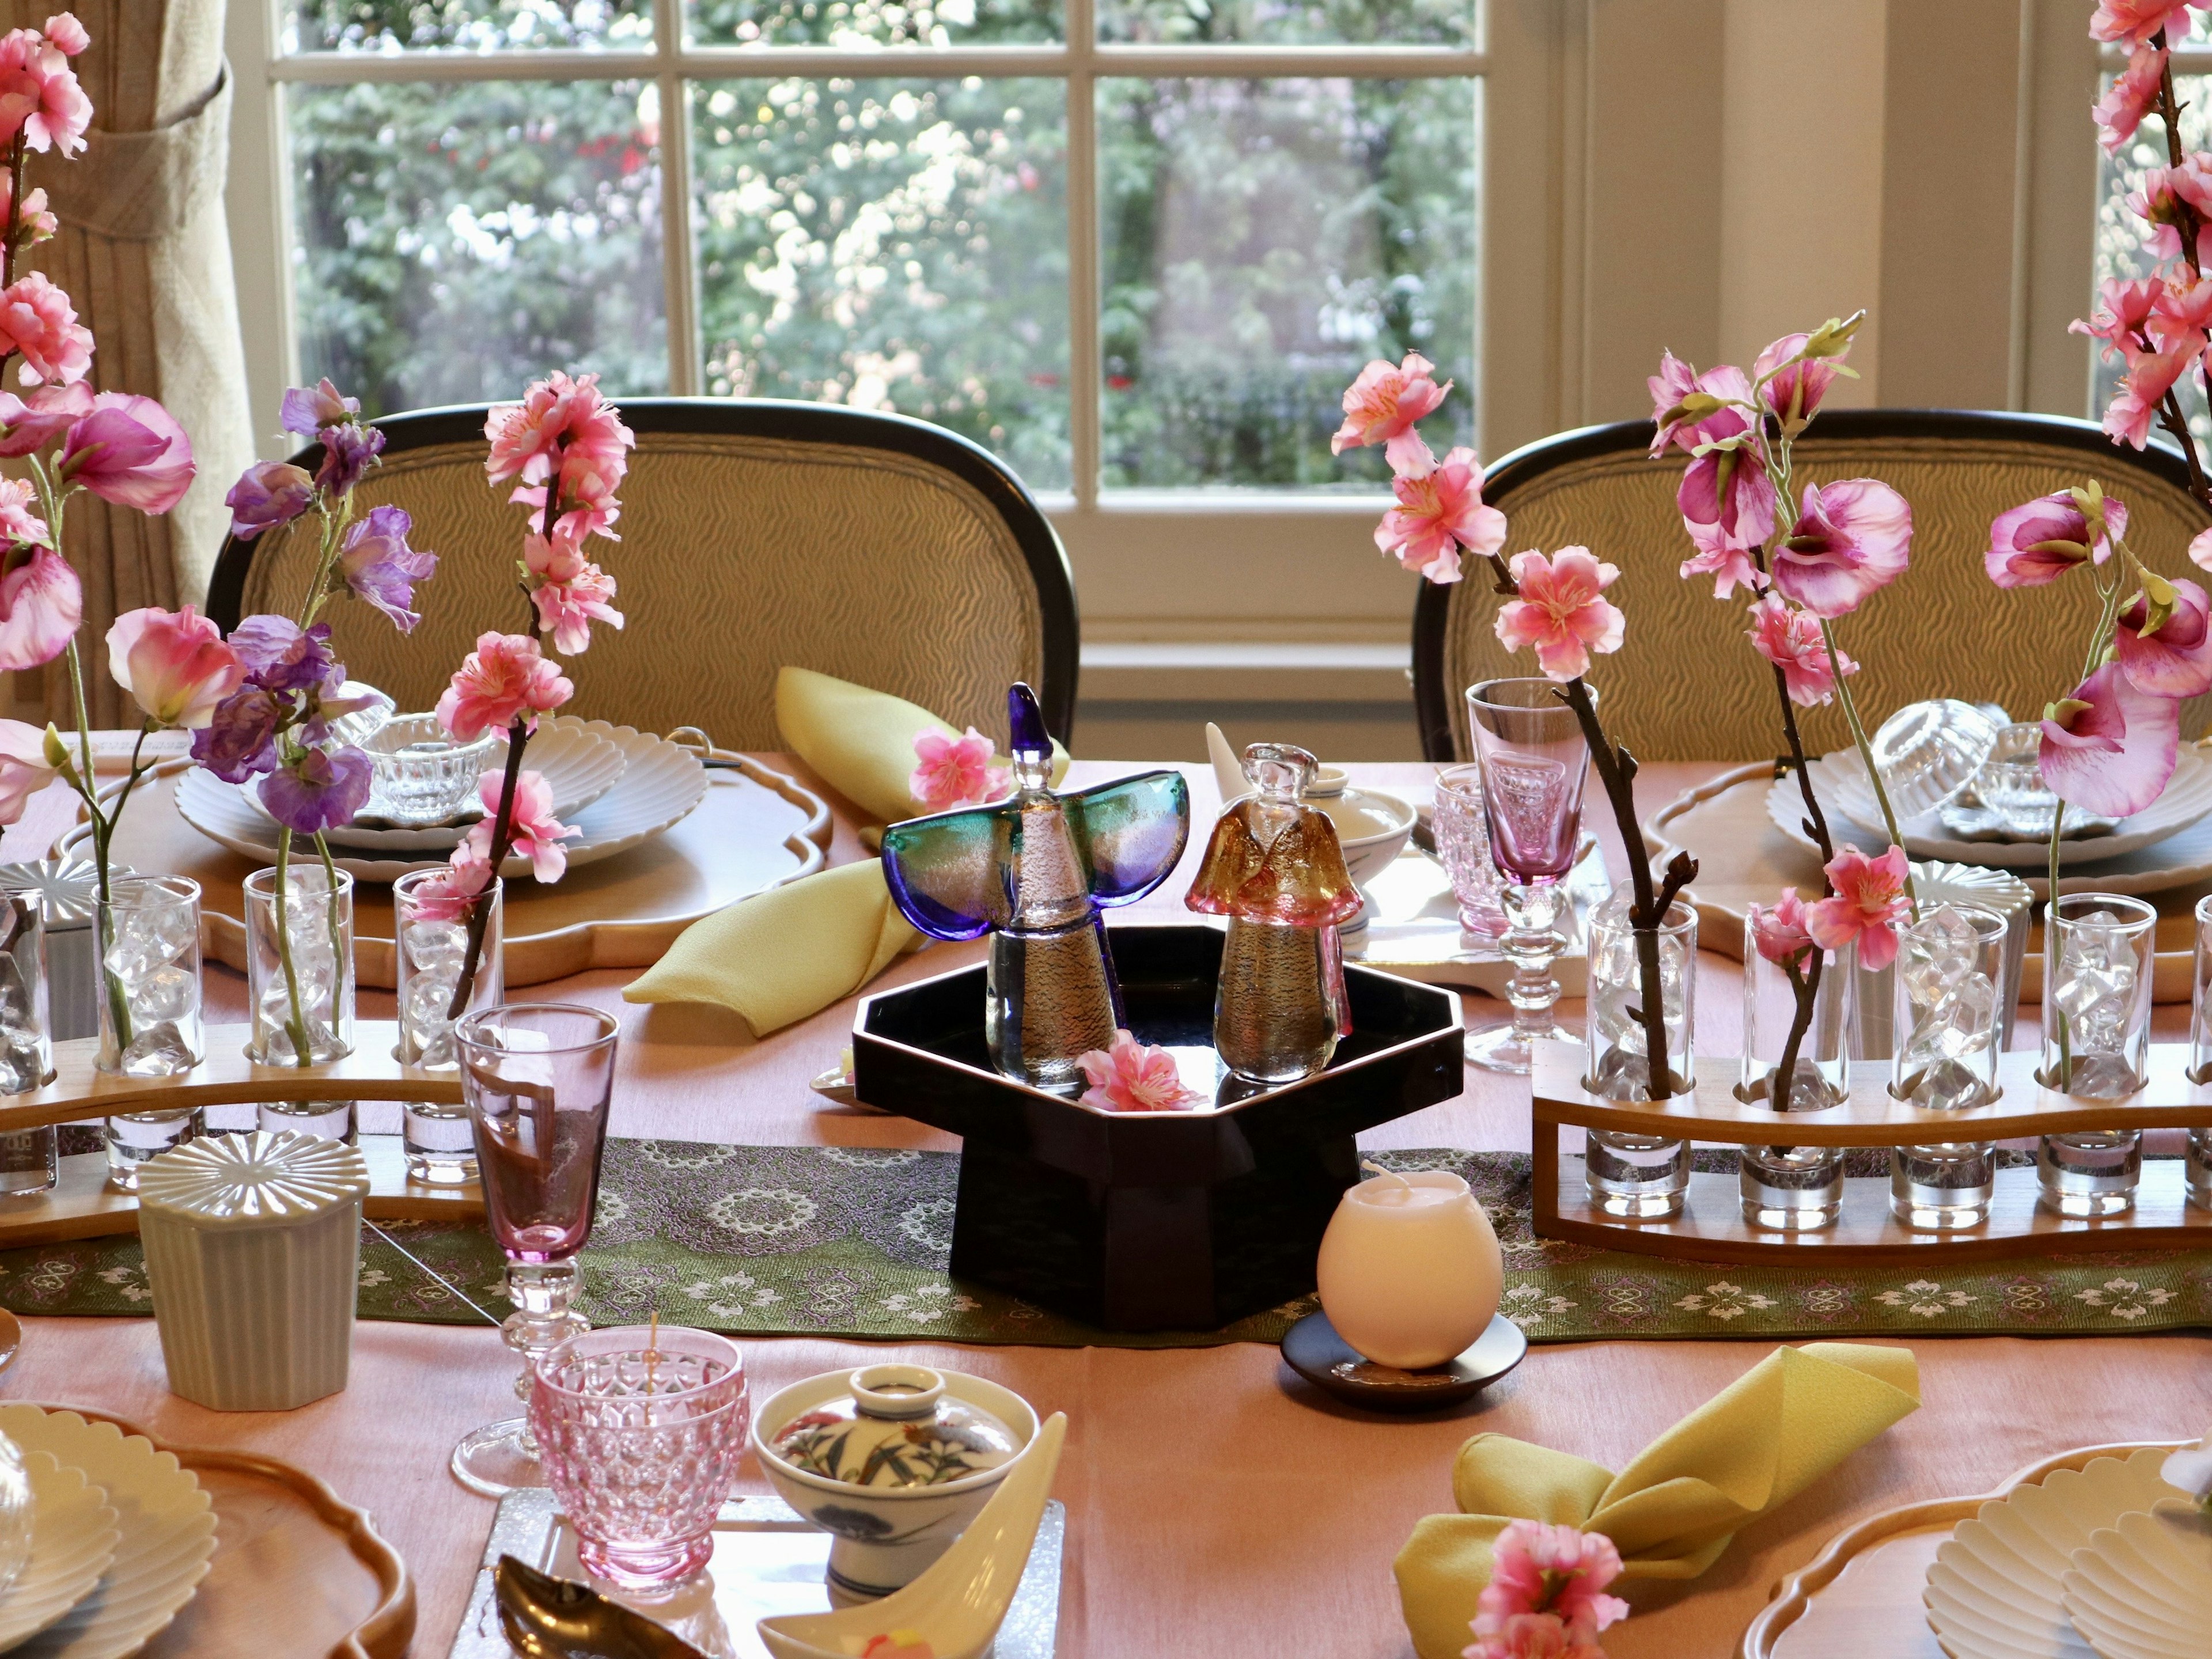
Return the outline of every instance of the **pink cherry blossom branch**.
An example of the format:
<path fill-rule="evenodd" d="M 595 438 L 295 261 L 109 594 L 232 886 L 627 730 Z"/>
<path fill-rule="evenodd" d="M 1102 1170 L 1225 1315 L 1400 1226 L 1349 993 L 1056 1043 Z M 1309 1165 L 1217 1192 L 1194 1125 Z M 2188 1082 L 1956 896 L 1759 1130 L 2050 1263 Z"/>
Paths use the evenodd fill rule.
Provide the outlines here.
<path fill-rule="evenodd" d="M 2188 466 L 2191 493 L 2209 509 L 2212 509 L 2212 478 L 2209 480 L 2176 392 L 2169 389 L 2159 404 L 2159 424 L 2176 441 Z M 2165 30 L 2160 30 L 2151 44 L 2162 58 L 2158 97 L 2158 109 L 2165 131 L 2170 167 L 2181 167 L 2185 159 L 2179 131 L 2180 106 L 2175 91 Z M 2196 241 L 2203 222 L 2193 206 L 2176 195 L 2174 203 L 2183 216 L 2179 228 L 2183 254 L 2194 276 L 2203 276 Z"/>

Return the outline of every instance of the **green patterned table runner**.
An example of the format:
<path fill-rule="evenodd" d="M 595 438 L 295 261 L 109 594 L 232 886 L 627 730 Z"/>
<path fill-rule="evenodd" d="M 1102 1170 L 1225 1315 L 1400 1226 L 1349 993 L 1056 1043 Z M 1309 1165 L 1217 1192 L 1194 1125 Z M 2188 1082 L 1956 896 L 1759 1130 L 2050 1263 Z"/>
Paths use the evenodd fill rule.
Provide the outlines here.
<path fill-rule="evenodd" d="M 597 1229 L 582 1258 L 585 1311 L 596 1325 L 661 1319 L 743 1335 L 811 1335 L 1037 1345 L 1166 1347 L 1274 1340 L 1314 1304 L 1309 1297 L 1210 1333 L 1106 1334 L 946 1275 L 959 1157 L 953 1153 L 835 1147 L 750 1147 L 670 1141 L 611 1140 L 606 1148 Z M 1373 1154 L 1388 1168 L 1455 1170 L 1488 1208 L 1505 1249 L 1504 1309 L 1536 1342 L 1642 1338 L 2122 1333 L 2212 1325 L 2212 1250 L 2081 1255 L 1929 1269 L 1808 1265 L 1802 1269 L 1706 1267 L 1536 1239 L 1530 1231 L 1530 1160 L 1527 1154 L 1420 1150 Z M 500 1255 L 481 1228 L 387 1223 L 388 1230 L 447 1282 L 434 1282 L 383 1241 L 364 1233 L 359 1306 L 362 1317 L 448 1324 L 481 1323 L 449 1286 L 504 1316 Z M 28 1316 L 149 1314 L 153 1304 L 136 1237 L 0 1251 L 0 1305 Z"/>

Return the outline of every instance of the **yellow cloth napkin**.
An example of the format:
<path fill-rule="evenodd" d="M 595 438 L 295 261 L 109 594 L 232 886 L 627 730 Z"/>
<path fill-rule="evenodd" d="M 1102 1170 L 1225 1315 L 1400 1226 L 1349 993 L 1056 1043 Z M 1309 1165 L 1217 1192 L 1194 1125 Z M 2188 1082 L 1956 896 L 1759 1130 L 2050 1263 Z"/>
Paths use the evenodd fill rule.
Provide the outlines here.
<path fill-rule="evenodd" d="M 1738 1528 L 1796 1495 L 1856 1449 L 1919 1406 L 1915 1356 L 1905 1348 L 1818 1342 L 1779 1349 L 1652 1443 L 1619 1475 L 1583 1459 L 1499 1435 L 1478 1434 L 1462 1445 L 1454 1469 L 1454 1497 L 1462 1513 L 1423 1518 L 1394 1563 L 1406 1621 L 1421 1659 L 1455 1659 L 1472 1639 L 1469 1627 L 1489 1577 L 1492 1541 L 1512 1519 L 1527 1518 L 1605 1534 L 1620 1549 L 1626 1577 L 1695 1578 L 1715 1562 Z"/>
<path fill-rule="evenodd" d="M 757 1036 L 807 1018 L 858 990 L 923 938 L 894 907 L 878 860 L 838 866 L 748 897 L 695 923 L 676 939 L 664 957 L 623 992 L 632 1003 L 690 1002 L 725 1006 L 742 1017 Z"/>

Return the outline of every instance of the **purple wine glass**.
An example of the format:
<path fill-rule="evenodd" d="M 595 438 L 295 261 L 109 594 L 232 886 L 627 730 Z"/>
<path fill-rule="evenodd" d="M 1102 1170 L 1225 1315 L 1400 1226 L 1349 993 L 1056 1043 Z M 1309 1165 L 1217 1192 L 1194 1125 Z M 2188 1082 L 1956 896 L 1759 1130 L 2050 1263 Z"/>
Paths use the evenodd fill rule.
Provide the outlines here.
<path fill-rule="evenodd" d="M 1569 942 L 1559 924 L 1563 890 L 1558 884 L 1574 866 L 1580 835 L 1580 812 L 1588 767 L 1588 747 L 1578 720 L 1554 682 L 1541 678 L 1515 678 L 1480 683 L 1466 692 L 1493 862 L 1510 883 L 1501 898 L 1509 924 L 1498 946 L 1516 970 L 1507 991 L 1513 1016 L 1510 1023 L 1468 1037 L 1465 1049 L 1471 1062 L 1493 1071 L 1525 1074 L 1530 1070 L 1530 1044 L 1538 1038 L 1578 1039 L 1552 1016 L 1561 991 L 1553 969 Z"/>

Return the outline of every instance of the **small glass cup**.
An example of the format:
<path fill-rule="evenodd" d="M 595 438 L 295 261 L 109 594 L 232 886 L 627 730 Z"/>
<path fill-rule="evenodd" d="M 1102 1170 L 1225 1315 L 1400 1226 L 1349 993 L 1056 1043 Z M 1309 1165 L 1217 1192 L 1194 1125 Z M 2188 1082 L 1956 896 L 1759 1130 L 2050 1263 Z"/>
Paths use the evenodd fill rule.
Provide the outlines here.
<path fill-rule="evenodd" d="M 407 828 L 448 824 L 477 798 L 479 777 L 498 738 L 489 730 L 467 744 L 454 740 L 434 714 L 417 714 L 390 719 L 361 744 L 372 763 L 371 790 L 361 815 Z"/>
<path fill-rule="evenodd" d="M 1933 1112 L 1970 1109 L 1996 1100 L 2002 1037 L 2002 1000 L 2008 924 L 2002 915 L 1981 906 L 1944 903 L 1902 930 L 1895 974 L 1893 1030 L 1898 1033 L 1890 1089 L 1893 1097 Z M 1908 1227 L 1917 1231 L 1954 1231 L 1979 1225 L 1988 1218 L 1996 1186 L 1996 1142 L 1934 1144 L 1893 1148 L 1891 1210 Z"/>
<path fill-rule="evenodd" d="M 1560 699 L 1559 688 L 1547 678 L 1491 680 L 1469 688 L 1466 695 L 1480 773 L 1491 857 L 1510 882 L 1502 899 L 1509 924 L 1499 946 L 1516 970 L 1506 997 L 1515 1013 L 1510 1024 L 1467 1038 L 1467 1059 L 1485 1069 L 1525 1076 L 1530 1070 L 1530 1044 L 1542 1038 L 1573 1042 L 1575 1035 L 1552 1016 L 1561 991 L 1553 969 L 1569 942 L 1558 923 L 1565 895 L 1559 884 L 1572 867 L 1579 839 L 1581 804 L 1588 769 L 1588 746 L 1576 713 Z"/>
<path fill-rule="evenodd" d="M 352 1053 L 356 982 L 353 948 L 353 877 L 347 872 L 329 870 L 312 856 L 290 861 L 280 891 L 274 867 L 256 872 L 244 882 L 252 1026 L 247 1054 L 261 1065 L 306 1066 L 329 1063 Z M 258 1108 L 258 1127 L 352 1142 L 356 1133 L 356 1105 L 352 1101 L 263 1102 Z M 289 936 L 289 959 L 278 945 Z"/>
<path fill-rule="evenodd" d="M 1848 1053 L 1852 995 L 1856 976 L 1856 948 L 1825 953 L 1811 946 L 1796 968 L 1813 994 L 1810 1013 L 1793 1056 L 1787 1052 L 1800 1007 L 1790 969 L 1759 953 L 1755 930 L 1747 921 L 1744 952 L 1744 1060 L 1736 1094 L 1740 1101 L 1766 1105 L 1779 1114 L 1830 1109 L 1849 1098 Z M 1740 1198 L 1745 1216 L 1754 1226 L 1771 1231 L 1813 1231 L 1832 1224 L 1840 1213 L 1844 1188 L 1842 1150 L 1833 1146 L 1744 1146 L 1739 1155 Z M 1786 1086 L 1778 1075 L 1784 1058 L 1792 1060 Z M 1813 979 L 1814 958 L 1820 957 L 1817 980 Z"/>
<path fill-rule="evenodd" d="M 1954 698 L 1910 704 L 1894 712 L 1875 732 L 1868 745 L 1893 809 L 1901 822 L 1933 811 L 1958 796 L 1977 777 L 1996 740 L 2000 724 L 1981 708 Z"/>
<path fill-rule="evenodd" d="M 514 1388 L 519 1399 L 529 1401 L 536 1360 L 559 1344 L 589 1329 L 572 1307 L 579 1278 L 574 1258 L 591 1233 L 613 1081 L 619 1027 L 612 1016 L 586 1006 L 551 1002 L 500 1005 L 465 1017 L 453 1031 L 490 1231 L 507 1257 L 507 1292 L 516 1310 L 501 1326 L 502 1340 L 525 1358 Z M 452 1456 L 453 1473 L 471 1489 L 491 1497 L 547 1484 L 529 1420 L 518 1417 L 485 1425 L 464 1437 Z"/>
<path fill-rule="evenodd" d="M 2109 894 L 2080 893 L 2061 896 L 2045 912 L 2043 1064 L 2038 1079 L 2045 1087 L 2083 1100 L 2115 1101 L 2137 1092 L 2147 1080 L 2156 912 L 2139 899 Z M 2097 1217 L 2123 1214 L 2134 1207 L 2141 1167 L 2141 1131 L 2119 1129 L 2044 1136 L 2038 1152 L 2042 1204 L 2065 1217 Z"/>
<path fill-rule="evenodd" d="M 13 1096 L 32 1092 L 53 1080 L 43 900 L 36 891 L 0 894 L 0 1095 Z M 58 1131 L 53 1125 L 0 1134 L 0 1199 L 33 1196 L 52 1191 L 58 1179 Z"/>
<path fill-rule="evenodd" d="M 712 1526 L 736 1479 L 747 1444 L 750 1408 L 740 1351 L 724 1337 L 682 1328 L 627 1326 L 592 1332 L 566 1340 L 538 1359 L 528 1415 L 554 1497 L 578 1533 L 578 1558 L 591 1574 L 628 1589 L 662 1589 L 705 1567 L 713 1553 Z"/>
<path fill-rule="evenodd" d="M 2212 1083 L 2212 895 L 2199 900 L 2194 910 L 2195 934 L 2190 1079 L 2197 1084 Z M 2187 1135 L 2185 1168 L 2189 1203 L 2212 1210 L 2212 1129 L 2193 1129 Z"/>
<path fill-rule="evenodd" d="M 1607 1099 L 1650 1099 L 1649 1032 L 1643 1020 L 1639 943 L 1628 919 L 1632 896 L 1624 883 L 1591 915 L 1589 930 L 1587 1046 L 1590 1068 L 1583 1086 Z M 1590 1130 L 1586 1136 L 1586 1177 L 1591 1204 L 1602 1214 L 1629 1220 L 1662 1219 L 1681 1212 L 1688 1188 L 1691 1147 L 1688 1141 Z M 1679 1079 L 1692 1079 L 1696 914 L 1677 900 L 1657 933 L 1666 1068 Z"/>
<path fill-rule="evenodd" d="M 456 901 L 422 890 L 450 873 L 441 869 L 411 872 L 393 883 L 398 1042 L 393 1057 L 405 1065 L 436 1072 L 457 1072 L 459 1064 L 453 1031 L 459 1018 L 503 1000 L 503 898 L 497 880 L 475 897 Z M 409 1180 L 439 1185 L 461 1184 L 477 1179 L 477 1168 L 468 1110 L 465 1105 L 412 1102 L 403 1107 L 403 1146 Z M 476 969 L 459 1010 L 453 1007 L 472 929 L 481 926 L 482 939 Z"/>
<path fill-rule="evenodd" d="M 1508 925 L 1501 901 L 1503 880 L 1489 854 L 1487 820 L 1482 800 L 1480 764 L 1470 763 L 1443 769 L 1436 780 L 1432 831 L 1437 854 L 1451 880 L 1462 930 L 1493 940 Z"/>
<path fill-rule="evenodd" d="M 200 945 L 199 886 L 182 877 L 116 876 L 111 880 L 109 897 L 94 905 L 95 942 L 100 966 L 100 1070 L 137 1078 L 158 1078 L 186 1073 L 204 1059 Z M 204 1133 L 204 1109 L 188 1107 L 144 1110 L 110 1116 L 105 1125 L 111 1189 L 135 1193 L 138 1165 Z"/>

